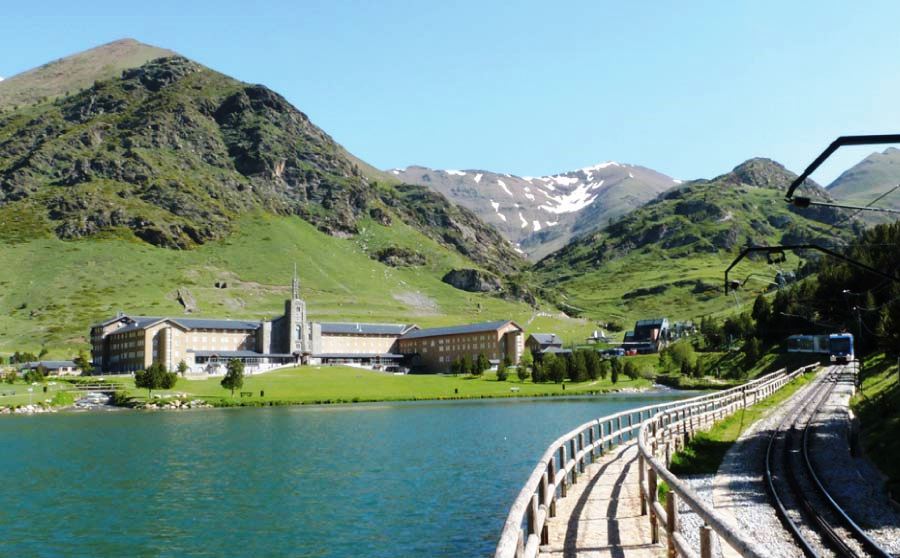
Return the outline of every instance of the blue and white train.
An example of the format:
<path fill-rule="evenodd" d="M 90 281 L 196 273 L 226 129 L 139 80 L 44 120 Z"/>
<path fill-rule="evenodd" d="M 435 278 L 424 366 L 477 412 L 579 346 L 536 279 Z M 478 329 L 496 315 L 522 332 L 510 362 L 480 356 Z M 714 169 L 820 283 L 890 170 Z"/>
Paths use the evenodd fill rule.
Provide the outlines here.
<path fill-rule="evenodd" d="M 839 334 L 832 334 L 828 336 L 828 344 L 829 348 L 830 362 L 844 364 L 854 361 L 854 339 L 852 334 L 848 333 L 841 333 Z"/>
<path fill-rule="evenodd" d="M 840 334 L 820 335 L 792 335 L 787 338 L 787 352 L 798 353 L 828 354 L 831 363 L 848 363 L 854 360 L 854 342 L 853 335 L 848 333 L 838 333 Z"/>

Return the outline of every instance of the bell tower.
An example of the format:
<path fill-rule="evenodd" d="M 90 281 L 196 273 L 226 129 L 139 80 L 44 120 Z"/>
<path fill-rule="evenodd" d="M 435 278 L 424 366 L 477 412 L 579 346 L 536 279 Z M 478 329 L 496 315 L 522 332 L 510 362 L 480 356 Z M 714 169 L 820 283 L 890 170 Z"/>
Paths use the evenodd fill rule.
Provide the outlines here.
<path fill-rule="evenodd" d="M 310 352 L 311 337 L 309 323 L 307 319 L 306 305 L 304 300 L 300 298 L 300 282 L 297 273 L 296 263 L 294 266 L 294 270 L 291 289 L 291 298 L 285 302 L 285 316 L 288 321 L 288 336 L 289 341 L 288 352 L 301 354 Z"/>

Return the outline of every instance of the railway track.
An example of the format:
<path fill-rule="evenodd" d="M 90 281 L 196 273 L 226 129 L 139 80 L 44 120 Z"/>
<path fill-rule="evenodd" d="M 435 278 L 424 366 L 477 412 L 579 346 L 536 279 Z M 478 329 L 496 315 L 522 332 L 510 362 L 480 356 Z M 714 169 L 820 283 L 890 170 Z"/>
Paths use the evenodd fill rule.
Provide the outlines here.
<path fill-rule="evenodd" d="M 765 479 L 767 490 L 784 525 L 790 531 L 805 554 L 811 557 L 829 556 L 850 557 L 873 556 L 888 558 L 892 556 L 878 546 L 849 516 L 833 498 L 821 481 L 809 456 L 809 443 L 813 420 L 822 404 L 827 400 L 841 376 L 846 373 L 843 367 L 831 367 L 825 376 L 817 380 L 804 396 L 786 415 L 770 436 L 765 455 Z"/>

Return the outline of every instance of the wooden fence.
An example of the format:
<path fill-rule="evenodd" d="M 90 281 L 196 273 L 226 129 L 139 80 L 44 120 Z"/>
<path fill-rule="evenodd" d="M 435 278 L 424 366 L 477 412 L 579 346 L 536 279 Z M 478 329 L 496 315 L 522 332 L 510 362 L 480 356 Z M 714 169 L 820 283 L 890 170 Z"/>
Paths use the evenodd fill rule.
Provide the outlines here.
<path fill-rule="evenodd" d="M 809 366 L 790 374 L 782 369 L 728 390 L 663 404 L 652 405 L 621 412 L 584 423 L 554 441 L 545 451 L 511 507 L 496 548 L 495 558 L 532 558 L 537 556 L 540 546 L 549 542 L 548 518 L 556 516 L 556 500 L 566 497 L 569 487 L 579 481 L 587 464 L 612 448 L 637 437 L 641 448 L 641 468 L 642 511 L 646 514 L 648 502 L 652 511 L 649 515 L 655 533 L 654 542 L 658 542 L 658 525 L 676 517 L 674 513 L 667 515 L 655 498 L 657 477 L 661 475 L 673 488 L 671 502 L 680 495 L 689 503 L 694 502 L 704 505 L 690 489 L 662 467 L 663 473 L 656 466 L 663 466 L 655 457 L 657 451 L 664 450 L 666 466 L 670 455 L 683 445 L 686 436 L 733 412 L 740 406 L 750 405 L 772 393 Z M 672 529 L 673 537 L 682 539 L 681 548 L 686 548 L 683 538 Z M 715 529 L 725 524 L 716 520 L 709 524 Z M 653 500 L 647 494 L 653 483 Z M 679 443 L 675 432 L 682 432 Z M 643 451 L 648 443 L 653 450 Z M 734 537 L 722 536 L 729 541 Z"/>
<path fill-rule="evenodd" d="M 763 382 L 722 393 L 715 401 L 687 401 L 678 406 L 664 410 L 642 423 L 638 434 L 641 513 L 649 518 L 652 543 L 660 543 L 660 526 L 664 526 L 664 530 L 669 558 L 679 556 L 708 558 L 712 556 L 713 539 L 717 535 L 742 556 L 763 558 L 771 554 L 744 533 L 731 527 L 712 506 L 701 498 L 685 483 L 668 470 L 671 455 L 684 447 L 694 433 L 710 428 L 715 422 L 770 396 L 802 373 L 818 365 L 813 363 L 788 374 L 783 370 L 766 377 Z M 683 502 L 705 522 L 699 532 L 699 548 L 692 548 L 678 528 L 678 501 Z M 658 483 L 661 478 L 668 486 L 665 509 L 658 501 Z"/>

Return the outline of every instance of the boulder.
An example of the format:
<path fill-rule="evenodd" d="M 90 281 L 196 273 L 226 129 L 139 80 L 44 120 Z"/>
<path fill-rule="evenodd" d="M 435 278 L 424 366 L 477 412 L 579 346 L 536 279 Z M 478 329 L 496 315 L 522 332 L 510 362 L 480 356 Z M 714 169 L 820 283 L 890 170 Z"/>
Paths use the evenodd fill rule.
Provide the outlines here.
<path fill-rule="evenodd" d="M 442 281 L 458 289 L 470 292 L 479 292 L 494 293 L 502 291 L 502 283 L 498 277 L 490 273 L 481 270 L 471 269 L 453 269 L 442 277 Z"/>

